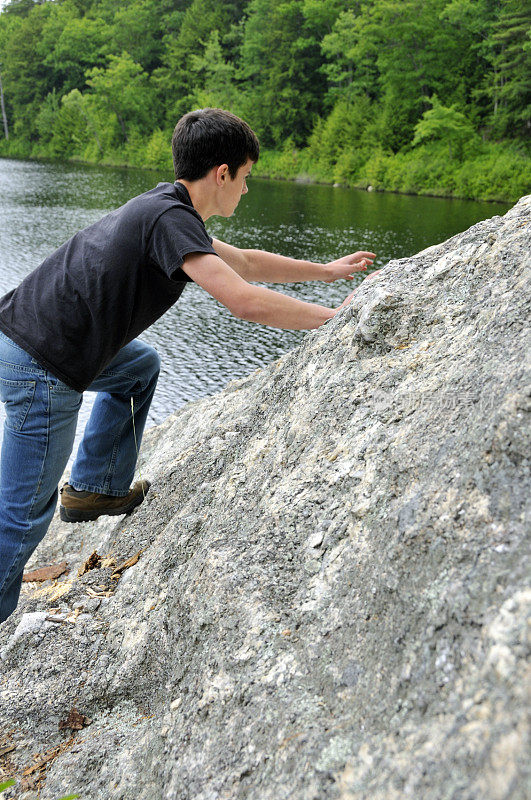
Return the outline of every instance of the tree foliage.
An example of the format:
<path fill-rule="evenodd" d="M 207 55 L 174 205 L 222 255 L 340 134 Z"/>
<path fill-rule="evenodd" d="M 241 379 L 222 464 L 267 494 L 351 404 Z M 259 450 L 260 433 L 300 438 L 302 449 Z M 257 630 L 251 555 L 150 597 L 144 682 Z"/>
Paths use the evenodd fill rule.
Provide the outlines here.
<path fill-rule="evenodd" d="M 303 150 L 318 171 L 337 178 L 358 173 L 372 153 L 375 178 L 387 159 L 442 146 L 456 165 L 487 143 L 502 140 L 524 153 L 530 130 L 531 8 L 524 0 L 52 0 L 10 0 L 0 15 L 0 71 L 11 140 L 0 144 L 0 153 L 115 160 L 132 163 L 167 163 L 162 149 L 179 115 L 194 108 L 212 105 L 228 108 L 248 120 L 267 148 L 278 151 L 282 165 L 299 163 L 296 153 Z"/>
<path fill-rule="evenodd" d="M 472 125 L 465 115 L 457 110 L 455 106 L 445 107 L 439 101 L 435 94 L 430 100 L 432 108 L 424 112 L 422 119 L 416 124 L 412 146 L 429 141 L 447 141 L 449 157 L 456 157 L 461 161 L 466 143 L 473 143 L 477 138 Z"/>

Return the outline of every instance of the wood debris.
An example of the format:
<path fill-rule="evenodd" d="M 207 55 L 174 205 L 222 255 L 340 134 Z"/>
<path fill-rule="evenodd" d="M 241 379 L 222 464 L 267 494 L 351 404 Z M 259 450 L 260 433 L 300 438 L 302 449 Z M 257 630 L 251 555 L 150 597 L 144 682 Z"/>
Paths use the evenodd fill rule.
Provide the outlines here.
<path fill-rule="evenodd" d="M 47 766 L 52 761 L 72 746 L 76 740 L 75 734 L 68 739 L 42 756 L 38 755 L 34 756 L 36 763 L 22 772 L 23 779 L 21 785 L 21 789 L 25 791 L 31 789 L 39 788 L 41 783 L 45 778 Z"/>
<path fill-rule="evenodd" d="M 57 600 L 62 596 L 68 593 L 72 587 L 75 579 L 70 580 L 66 580 L 56 583 L 51 586 L 47 587 L 43 587 L 42 591 L 47 594 L 49 602 L 53 602 Z"/>
<path fill-rule="evenodd" d="M 13 760 L 14 751 L 17 749 L 17 744 L 13 744 L 11 740 L 15 731 L 11 730 L 10 732 L 3 732 L 0 736 L 0 785 L 7 779 L 12 777 L 16 772 L 16 765 Z"/>
<path fill-rule="evenodd" d="M 141 554 L 144 550 L 140 550 L 136 554 L 125 561 L 117 567 L 116 567 L 111 575 L 111 579 L 118 579 L 123 571 L 137 563 Z"/>
<path fill-rule="evenodd" d="M 68 622 L 74 624 L 81 612 L 81 608 L 78 608 L 73 611 L 66 613 L 65 612 L 61 613 L 58 609 L 51 609 L 49 614 L 45 617 L 45 621 L 48 621 L 56 623 L 61 623 Z"/>
<path fill-rule="evenodd" d="M 113 595 L 113 591 L 109 590 L 95 592 L 91 587 L 86 587 L 86 592 L 90 598 L 100 598 L 109 597 Z"/>
<path fill-rule="evenodd" d="M 86 716 L 77 711 L 77 710 L 74 706 L 70 711 L 66 719 L 60 721 L 58 726 L 60 730 L 68 729 L 75 730 L 80 730 L 91 724 L 92 720 Z"/>
<path fill-rule="evenodd" d="M 66 615 L 56 614 L 49 614 L 45 617 L 45 621 L 47 621 L 57 623 L 62 623 L 67 621 L 67 619 Z"/>
<path fill-rule="evenodd" d="M 69 572 L 68 564 L 65 560 L 59 564 L 54 564 L 34 570 L 30 572 L 24 573 L 22 580 L 25 582 L 42 582 L 50 579 L 54 579 L 65 573 Z"/>
<path fill-rule="evenodd" d="M 101 567 L 101 558 L 95 550 L 79 569 L 78 574 L 79 577 L 91 570 Z"/>

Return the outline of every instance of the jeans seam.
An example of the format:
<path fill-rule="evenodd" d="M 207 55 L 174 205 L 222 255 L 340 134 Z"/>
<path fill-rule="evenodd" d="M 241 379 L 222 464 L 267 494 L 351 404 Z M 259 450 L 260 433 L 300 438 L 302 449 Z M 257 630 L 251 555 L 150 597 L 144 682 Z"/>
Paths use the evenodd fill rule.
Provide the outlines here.
<path fill-rule="evenodd" d="M 35 503 L 36 498 L 41 488 L 44 470 L 44 466 L 48 452 L 50 440 L 50 414 L 51 406 L 50 387 L 48 383 L 46 383 L 47 406 L 46 409 L 46 445 L 40 471 L 36 490 L 33 496 L 28 517 L 29 522 Z"/>
<path fill-rule="evenodd" d="M 49 446 L 50 426 L 50 405 L 49 388 L 47 385 L 48 400 L 46 426 L 46 446 L 44 450 L 37 484 L 29 507 L 27 516 L 24 522 L 26 529 L 20 541 L 20 546 L 16 556 L 13 560 L 12 564 L 0 587 L 1 590 L 13 575 L 15 566 L 19 559 L 28 535 L 31 531 L 31 524 L 30 522 L 36 499 L 42 484 L 43 473 Z"/>
<path fill-rule="evenodd" d="M 120 377 L 124 376 L 138 382 L 140 386 L 140 393 L 142 392 L 147 388 L 149 381 L 144 382 L 138 375 L 133 375 L 129 373 L 121 371 L 103 370 L 98 377 L 105 375 Z M 139 394 L 138 390 L 137 392 L 131 392 L 131 394 Z"/>
<path fill-rule="evenodd" d="M 18 372 L 22 372 L 34 375 L 36 375 L 41 379 L 45 377 L 46 371 L 42 369 L 22 365 L 0 359 L 0 365 L 8 368 Z"/>
<path fill-rule="evenodd" d="M 114 470 L 116 463 L 117 454 L 119 450 L 119 443 L 122 436 L 123 428 L 125 424 L 123 424 L 120 430 L 119 436 L 115 437 L 115 440 L 113 444 L 113 449 L 110 460 L 109 465 L 105 478 L 103 486 L 105 490 L 104 493 L 108 493 L 112 479 L 114 475 Z"/>

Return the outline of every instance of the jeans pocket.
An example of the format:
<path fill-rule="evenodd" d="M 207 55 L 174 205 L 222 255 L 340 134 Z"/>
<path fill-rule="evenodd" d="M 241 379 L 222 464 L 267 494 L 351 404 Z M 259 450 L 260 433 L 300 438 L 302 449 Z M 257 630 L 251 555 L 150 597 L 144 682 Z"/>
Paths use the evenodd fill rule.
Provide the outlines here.
<path fill-rule="evenodd" d="M 80 394 L 59 379 L 49 373 L 47 381 L 51 391 L 56 392 L 71 392 L 77 395 Z"/>
<path fill-rule="evenodd" d="M 5 426 L 16 432 L 21 431 L 32 403 L 35 393 L 36 381 L 32 380 L 11 380 L 0 377 L 0 400 L 5 403 L 6 418 Z"/>

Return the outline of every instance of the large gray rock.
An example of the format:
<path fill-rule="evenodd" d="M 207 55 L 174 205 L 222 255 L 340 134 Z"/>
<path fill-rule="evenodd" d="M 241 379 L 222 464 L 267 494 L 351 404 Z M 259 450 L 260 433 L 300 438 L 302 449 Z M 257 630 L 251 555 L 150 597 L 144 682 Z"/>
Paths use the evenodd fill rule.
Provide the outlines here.
<path fill-rule="evenodd" d="M 106 518 L 79 526 L 56 522 L 32 559 L 31 568 L 67 559 L 72 572 L 47 585 L 25 584 L 19 609 L 0 629 L 0 749 L 16 746 L 0 758 L 4 773 L 18 778 L 47 754 L 55 756 L 41 766 L 41 798 L 48 800 L 76 791 L 89 800 L 405 800 L 523 800 L 527 793 L 526 710 L 526 615 L 531 597 L 527 582 L 526 511 L 530 496 L 528 415 L 531 385 L 526 360 L 531 196 L 502 217 L 495 217 L 413 257 L 390 262 L 378 277 L 363 282 L 350 306 L 274 364 L 232 384 L 216 396 L 190 404 L 147 435 L 139 469 L 154 482 L 145 502 L 130 518 Z M 119 563 L 141 551 L 138 561 L 113 579 L 108 562 L 77 577 L 78 566 L 94 551 Z M 73 707 L 93 721 L 79 730 L 58 729 Z M 10 796 L 37 797 L 30 787 L 35 768 Z"/>

